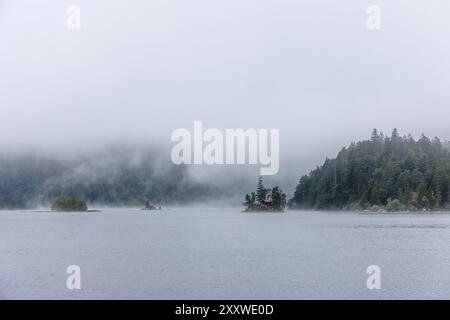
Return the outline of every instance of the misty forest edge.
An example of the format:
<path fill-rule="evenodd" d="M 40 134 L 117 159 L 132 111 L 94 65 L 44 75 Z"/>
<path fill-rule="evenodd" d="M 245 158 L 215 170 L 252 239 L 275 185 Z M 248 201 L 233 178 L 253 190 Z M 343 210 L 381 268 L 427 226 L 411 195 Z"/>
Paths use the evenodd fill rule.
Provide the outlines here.
<path fill-rule="evenodd" d="M 408 211 L 448 210 L 450 199 L 450 142 L 441 142 L 437 137 L 432 140 L 423 135 L 416 141 L 411 135 L 401 137 L 395 128 L 390 137 L 374 129 L 370 139 L 355 143 L 343 148 L 334 159 L 329 159 L 308 174 L 301 177 L 292 198 L 288 200 L 285 193 L 277 186 L 265 189 L 261 176 L 258 181 L 256 191 L 245 195 L 244 205 L 247 212 L 260 211 L 282 212 L 286 207 L 293 209 L 324 210 Z M 57 162 L 41 159 L 15 159 L 3 156 L 0 160 L 0 209 L 26 209 L 52 202 L 52 211 L 87 211 L 87 202 L 108 205 L 127 204 L 132 205 L 149 203 L 180 204 L 203 200 L 221 192 L 220 188 L 213 188 L 190 182 L 183 179 L 186 169 L 184 165 L 166 168 L 161 173 L 145 162 L 136 170 L 124 167 L 114 178 L 95 181 L 91 184 L 86 183 L 81 179 L 70 180 L 67 173 L 69 168 Z"/>

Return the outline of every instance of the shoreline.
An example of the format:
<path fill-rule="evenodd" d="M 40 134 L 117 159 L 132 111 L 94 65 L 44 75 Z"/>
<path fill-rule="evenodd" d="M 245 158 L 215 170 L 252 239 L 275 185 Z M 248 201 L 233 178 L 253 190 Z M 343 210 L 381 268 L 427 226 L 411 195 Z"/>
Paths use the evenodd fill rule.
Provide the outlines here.
<path fill-rule="evenodd" d="M 166 207 L 160 210 L 142 210 L 142 208 L 136 207 L 103 207 L 100 209 L 90 209 L 86 211 L 53 211 L 49 209 L 26 209 L 22 208 L 10 209 L 0 209 L 0 214 L 3 212 L 15 212 L 38 213 L 102 213 L 109 210 L 130 210 L 140 212 L 152 212 L 169 211 L 178 209 L 183 210 L 220 210 L 229 209 L 237 211 L 235 212 L 248 213 L 288 214 L 290 212 L 295 212 L 299 213 L 303 212 L 312 213 L 331 213 L 335 214 L 344 213 L 348 213 L 372 215 L 397 214 L 401 215 L 402 214 L 427 215 L 434 214 L 450 214 L 450 208 L 446 209 L 426 210 L 427 211 L 415 210 L 406 210 L 392 211 L 382 210 L 378 211 L 362 210 L 331 209 L 333 208 L 325 209 L 311 209 L 289 208 L 282 211 L 260 210 L 246 210 L 245 208 L 232 206 L 228 207 L 202 207 L 180 206 L 175 206 L 173 207 Z"/>

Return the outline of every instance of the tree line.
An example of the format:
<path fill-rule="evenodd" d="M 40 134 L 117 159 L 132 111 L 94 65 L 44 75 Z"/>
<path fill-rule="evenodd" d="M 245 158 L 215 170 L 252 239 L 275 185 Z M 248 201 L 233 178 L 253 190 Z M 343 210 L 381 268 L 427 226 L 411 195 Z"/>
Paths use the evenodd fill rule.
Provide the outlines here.
<path fill-rule="evenodd" d="M 55 157 L 47 157 L 28 154 L 24 155 L 0 155 L 0 209 L 19 209 L 34 208 L 40 206 L 50 206 L 59 196 L 77 199 L 84 199 L 89 205 L 128 206 L 142 206 L 146 201 L 163 204 L 181 205 L 213 198 L 220 193 L 215 186 L 195 182 L 189 177 L 186 166 L 177 166 L 169 162 L 164 162 L 156 156 L 156 152 L 150 152 L 136 153 L 132 150 L 114 150 L 68 160 Z"/>
<path fill-rule="evenodd" d="M 335 159 L 326 159 L 323 164 L 301 178 L 295 190 L 293 198 L 289 200 L 290 207 L 301 209 L 364 209 L 397 211 L 402 210 L 425 210 L 444 209 L 449 207 L 450 163 L 450 156 L 448 143 L 442 143 L 439 138 L 430 139 L 423 134 L 417 141 L 411 135 L 401 136 L 395 128 L 390 137 L 374 129 L 370 139 L 352 144 L 340 151 Z"/>

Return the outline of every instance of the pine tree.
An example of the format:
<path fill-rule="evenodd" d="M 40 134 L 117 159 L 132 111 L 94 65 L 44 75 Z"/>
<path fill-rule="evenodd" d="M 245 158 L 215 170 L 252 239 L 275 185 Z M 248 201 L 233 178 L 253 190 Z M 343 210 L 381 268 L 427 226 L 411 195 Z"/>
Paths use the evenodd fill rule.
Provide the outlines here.
<path fill-rule="evenodd" d="M 252 191 L 251 196 L 248 194 L 246 194 L 244 203 L 242 204 L 248 208 L 253 208 L 255 204 L 255 199 L 256 197 L 254 191 L 253 193 Z"/>
<path fill-rule="evenodd" d="M 379 134 L 378 136 L 378 131 L 377 129 L 373 129 L 371 137 L 371 141 L 374 143 L 378 143 L 378 142 L 380 138 Z"/>
<path fill-rule="evenodd" d="M 286 194 L 282 192 L 280 188 L 277 186 L 276 186 L 272 189 L 271 193 L 272 197 L 272 207 L 274 211 L 282 211 L 285 209 L 286 205 Z"/>
<path fill-rule="evenodd" d="M 260 175 L 258 182 L 256 192 L 256 200 L 259 204 L 263 203 L 261 202 L 266 199 L 267 191 L 264 186 L 262 177 Z"/>

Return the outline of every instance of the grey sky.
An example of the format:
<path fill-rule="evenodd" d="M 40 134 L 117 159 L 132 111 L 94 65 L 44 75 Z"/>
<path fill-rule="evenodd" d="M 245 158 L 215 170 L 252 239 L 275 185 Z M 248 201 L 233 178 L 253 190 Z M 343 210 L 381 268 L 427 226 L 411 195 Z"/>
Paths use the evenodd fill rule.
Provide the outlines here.
<path fill-rule="evenodd" d="M 169 145 L 172 130 L 183 127 L 191 129 L 194 120 L 202 120 L 206 126 L 221 128 L 280 128 L 282 163 L 292 159 L 312 163 L 329 156 L 351 141 L 368 137 L 374 126 L 388 133 L 396 126 L 401 132 L 450 138 L 450 25 L 448 0 L 422 1 L 288 0 L 192 0 L 89 0 L 67 1 L 41 0 L 0 0 L 0 147 L 72 148 L 127 141 Z M 80 4 L 82 29 L 74 32 L 66 29 L 66 6 Z M 382 30 L 371 31 L 366 28 L 366 8 L 375 3 L 381 7 Z"/>

